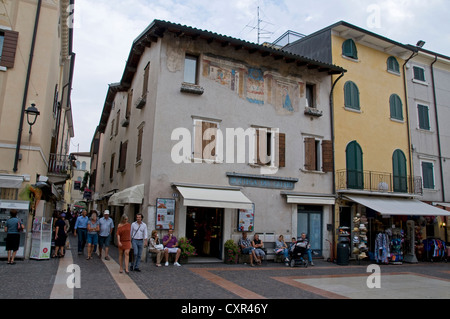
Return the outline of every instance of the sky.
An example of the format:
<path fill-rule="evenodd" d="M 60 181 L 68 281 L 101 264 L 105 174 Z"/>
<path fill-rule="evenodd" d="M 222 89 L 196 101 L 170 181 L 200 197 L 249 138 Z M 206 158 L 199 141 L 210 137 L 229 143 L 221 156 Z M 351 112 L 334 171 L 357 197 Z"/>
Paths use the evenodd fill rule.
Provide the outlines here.
<path fill-rule="evenodd" d="M 72 109 L 75 135 L 71 142 L 70 152 L 88 152 L 104 106 L 108 85 L 120 81 L 133 42 L 155 18 L 257 43 L 258 39 L 257 23 L 259 7 L 260 33 L 260 42 L 273 42 L 289 29 L 307 35 L 342 20 L 372 32 L 401 43 L 415 45 L 419 39 L 426 42 L 424 48 L 450 57 L 450 1 L 446 0 L 318 0 L 314 1 L 298 0 L 98 0 L 75 0 L 73 50 L 76 54 L 75 70 L 72 91 Z"/>

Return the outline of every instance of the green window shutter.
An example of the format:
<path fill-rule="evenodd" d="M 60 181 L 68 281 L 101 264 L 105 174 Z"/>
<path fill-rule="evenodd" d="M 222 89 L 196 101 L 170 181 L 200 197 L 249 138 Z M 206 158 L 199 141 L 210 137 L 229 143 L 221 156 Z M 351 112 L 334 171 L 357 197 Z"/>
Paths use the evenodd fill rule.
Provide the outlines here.
<path fill-rule="evenodd" d="M 435 188 L 434 181 L 434 177 L 433 170 L 434 172 L 433 163 L 429 162 L 422 162 L 422 169 L 423 183 L 423 187 L 429 189 L 433 189 Z"/>
<path fill-rule="evenodd" d="M 345 107 L 354 109 L 359 110 L 360 108 L 359 94 L 359 90 L 355 83 L 351 82 L 353 81 L 349 81 L 345 83 L 344 87 L 344 91 Z"/>
<path fill-rule="evenodd" d="M 387 60 L 387 69 L 390 71 L 398 73 L 400 72 L 399 64 L 396 58 L 391 56 Z"/>
<path fill-rule="evenodd" d="M 349 40 L 344 41 L 342 48 L 342 53 L 343 55 L 354 59 L 358 59 L 357 49 L 355 44 L 353 40 L 351 39 L 347 39 Z"/>
<path fill-rule="evenodd" d="M 347 176 L 347 187 L 351 189 L 364 189 L 363 159 L 363 155 L 362 150 L 359 144 L 355 140 L 347 145 L 346 154 Z"/>
<path fill-rule="evenodd" d="M 406 161 L 406 157 L 402 151 L 400 150 L 396 150 L 393 155 L 393 177 L 394 191 L 397 192 L 407 192 L 407 176 Z"/>
<path fill-rule="evenodd" d="M 420 129 L 429 130 L 430 130 L 429 115 L 429 111 L 427 106 L 418 104 L 418 108 L 419 126 Z"/>
<path fill-rule="evenodd" d="M 425 77 L 424 70 L 423 68 L 414 66 L 413 69 L 414 75 L 414 79 L 425 82 Z"/>
<path fill-rule="evenodd" d="M 390 114 L 391 118 L 401 120 L 403 120 L 403 108 L 401 100 L 399 96 L 395 94 L 392 94 L 390 98 Z"/>

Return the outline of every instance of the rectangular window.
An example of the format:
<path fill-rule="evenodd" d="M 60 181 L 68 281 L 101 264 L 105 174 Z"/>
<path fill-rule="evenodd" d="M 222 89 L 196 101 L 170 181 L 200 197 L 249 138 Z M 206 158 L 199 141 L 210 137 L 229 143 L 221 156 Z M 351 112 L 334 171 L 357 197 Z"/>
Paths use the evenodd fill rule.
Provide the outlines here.
<path fill-rule="evenodd" d="M 304 137 L 304 157 L 304 166 L 305 170 L 311 171 L 315 171 L 332 172 L 333 168 L 332 147 L 332 142 L 328 140 L 323 140 L 312 137 Z"/>
<path fill-rule="evenodd" d="M 144 70 L 143 88 L 142 93 L 142 97 L 145 98 L 146 98 L 148 90 L 149 73 L 150 69 L 150 61 L 146 66 Z"/>
<path fill-rule="evenodd" d="M 418 104 L 418 112 L 419 128 L 425 130 L 430 130 L 429 114 L 429 110 L 428 106 Z"/>
<path fill-rule="evenodd" d="M 14 67 L 15 58 L 17 46 L 18 36 L 19 33 L 14 31 L 8 30 L 0 30 L 0 66 L 10 68 Z"/>
<path fill-rule="evenodd" d="M 315 96 L 315 86 L 311 84 L 306 84 L 306 106 L 312 108 L 316 107 Z"/>
<path fill-rule="evenodd" d="M 125 118 L 128 119 L 130 118 L 131 113 L 131 109 L 133 94 L 133 89 L 131 89 L 128 91 L 127 100 L 127 104 Z"/>
<path fill-rule="evenodd" d="M 117 136 L 119 128 L 120 116 L 120 108 L 117 113 L 115 127 L 115 136 Z"/>
<path fill-rule="evenodd" d="M 198 57 L 191 55 L 186 55 L 185 59 L 184 74 L 184 82 L 192 84 L 197 84 L 197 71 Z"/>
<path fill-rule="evenodd" d="M 217 134 L 219 126 L 218 122 L 200 120 L 195 118 L 194 123 L 194 147 L 193 151 L 194 159 L 209 160 L 217 160 Z"/>
<path fill-rule="evenodd" d="M 143 133 L 143 125 L 141 125 L 138 129 L 138 140 L 137 147 L 136 158 L 136 162 L 138 162 L 142 159 L 141 154 L 142 149 Z"/>
<path fill-rule="evenodd" d="M 413 73 L 414 79 L 420 81 L 425 82 L 425 71 L 424 69 L 420 67 L 414 66 L 413 69 Z"/>
<path fill-rule="evenodd" d="M 111 181 L 113 180 L 114 174 L 114 166 L 115 158 L 115 154 L 114 152 L 111 156 L 110 170 L 110 174 L 109 176 Z"/>
<path fill-rule="evenodd" d="M 124 172 L 126 168 L 126 163 L 127 151 L 128 141 L 127 141 L 123 143 L 121 142 L 120 148 L 119 159 L 119 164 L 118 169 L 120 172 Z"/>
<path fill-rule="evenodd" d="M 427 189 L 433 189 L 435 188 L 434 179 L 434 166 L 432 162 L 423 162 L 421 163 L 422 169 L 423 187 Z"/>
<path fill-rule="evenodd" d="M 256 151 L 255 164 L 275 167 L 285 167 L 286 139 L 285 133 L 280 133 L 278 129 L 268 128 L 255 128 L 255 153 Z"/>

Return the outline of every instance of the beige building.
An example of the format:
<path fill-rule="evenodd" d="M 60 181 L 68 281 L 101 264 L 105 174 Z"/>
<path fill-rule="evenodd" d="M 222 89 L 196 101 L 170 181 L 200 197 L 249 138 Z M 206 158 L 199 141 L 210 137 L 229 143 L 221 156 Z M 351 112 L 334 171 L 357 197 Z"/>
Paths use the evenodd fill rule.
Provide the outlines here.
<path fill-rule="evenodd" d="M 30 200 L 31 213 L 28 219 L 28 229 L 30 229 L 32 216 L 51 216 L 54 209 L 63 209 L 63 186 L 70 172 L 68 154 L 70 138 L 74 136 L 70 98 L 74 59 L 72 51 L 71 5 L 74 1 L 2 0 L 0 4 L 0 183 L 1 199 L 14 200 Z M 27 120 L 27 111 L 40 112 L 34 122 L 31 118 Z M 35 197 L 29 195 L 30 189 L 35 191 Z"/>
<path fill-rule="evenodd" d="M 181 25 L 156 20 L 134 41 L 121 81 L 109 86 L 97 133 L 93 142 L 99 148 L 91 153 L 97 155 L 95 190 L 99 210 L 109 207 L 117 221 L 124 212 L 133 220 L 136 213 L 141 212 L 150 231 L 156 228 L 163 237 L 169 228 L 174 228 L 176 236 L 192 239 L 199 255 L 223 259 L 223 245 L 227 239 L 239 240 L 242 230 L 248 230 L 251 238 L 258 232 L 266 242 L 273 242 L 281 233 L 288 240 L 304 231 L 311 235 L 314 250 L 326 257 L 330 250 L 326 240 L 331 238 L 332 208 L 334 204 L 332 144 L 330 111 L 331 75 L 346 71 L 341 68 L 264 46 Z"/>

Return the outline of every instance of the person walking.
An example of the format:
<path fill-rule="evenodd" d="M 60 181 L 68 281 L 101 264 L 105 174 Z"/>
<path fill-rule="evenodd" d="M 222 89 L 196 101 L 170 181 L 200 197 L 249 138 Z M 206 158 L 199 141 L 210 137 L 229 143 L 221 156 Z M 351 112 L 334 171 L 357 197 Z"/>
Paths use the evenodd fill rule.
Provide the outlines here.
<path fill-rule="evenodd" d="M 111 235 L 113 231 L 114 227 L 114 223 L 110 216 L 109 210 L 105 210 L 103 214 L 103 216 L 99 221 L 100 228 L 99 235 L 99 257 L 101 260 L 102 256 L 102 252 L 103 246 L 105 249 L 105 260 L 110 260 L 109 255 L 109 248 Z"/>
<path fill-rule="evenodd" d="M 55 251 L 52 257 L 54 258 L 57 257 L 64 257 L 64 250 L 66 242 L 67 236 L 67 225 L 65 219 L 65 215 L 64 213 L 60 213 L 57 218 L 58 218 L 55 224 Z"/>
<path fill-rule="evenodd" d="M 131 242 L 133 250 L 134 258 L 133 263 L 130 270 L 140 272 L 139 264 L 140 266 L 142 252 L 145 247 L 147 247 L 147 241 L 148 237 L 147 226 L 143 221 L 143 216 L 140 212 L 136 216 L 136 221 L 131 224 Z"/>
<path fill-rule="evenodd" d="M 125 271 L 128 275 L 129 271 L 129 254 L 131 247 L 131 238 L 130 234 L 131 228 L 131 224 L 128 223 L 128 217 L 125 215 L 123 215 L 118 225 L 116 234 L 119 252 L 119 264 L 120 268 L 119 272 L 122 273 L 123 271 L 123 264 L 125 264 Z"/>
<path fill-rule="evenodd" d="M 96 212 L 93 212 L 87 226 L 87 233 L 88 253 L 88 257 L 85 259 L 89 260 L 92 259 L 92 254 L 94 250 L 94 248 L 98 243 L 98 241 L 99 223 L 97 219 L 97 215 Z"/>
<path fill-rule="evenodd" d="M 17 217 L 17 210 L 10 210 L 10 218 L 6 221 L 6 225 L 4 229 L 7 234 L 6 241 L 7 260 L 7 264 L 15 265 L 14 259 L 19 248 L 20 242 L 20 231 L 24 230 L 24 226 L 21 222 Z"/>
<path fill-rule="evenodd" d="M 87 225 L 89 221 L 89 219 L 87 216 L 87 210 L 83 209 L 80 216 L 76 219 L 76 221 L 74 229 L 74 235 L 79 238 L 78 239 L 78 255 L 80 255 L 83 253 L 87 238 Z"/>

